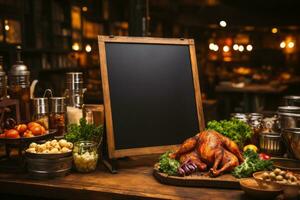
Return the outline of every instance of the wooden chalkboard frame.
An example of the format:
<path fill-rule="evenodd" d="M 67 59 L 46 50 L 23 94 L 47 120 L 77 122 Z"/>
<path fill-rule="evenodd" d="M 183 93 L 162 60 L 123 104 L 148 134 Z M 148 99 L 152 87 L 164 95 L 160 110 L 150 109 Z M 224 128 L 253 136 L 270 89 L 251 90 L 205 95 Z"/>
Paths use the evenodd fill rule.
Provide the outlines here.
<path fill-rule="evenodd" d="M 188 45 L 189 47 L 190 56 L 192 71 L 196 107 L 199 126 L 200 131 L 204 130 L 205 126 L 202 103 L 198 71 L 194 41 L 193 39 L 162 38 L 142 37 L 135 37 L 113 36 L 104 36 L 100 35 L 98 38 L 99 51 L 100 61 L 100 66 L 102 82 L 103 93 L 105 112 L 105 118 L 108 150 L 109 158 L 119 158 L 129 156 L 145 155 L 162 153 L 165 151 L 176 148 L 178 146 L 176 145 L 159 146 L 125 149 L 119 150 L 115 148 L 115 144 L 112 115 L 109 83 L 106 56 L 105 43 L 130 43 L 153 44 L 183 45 Z"/>

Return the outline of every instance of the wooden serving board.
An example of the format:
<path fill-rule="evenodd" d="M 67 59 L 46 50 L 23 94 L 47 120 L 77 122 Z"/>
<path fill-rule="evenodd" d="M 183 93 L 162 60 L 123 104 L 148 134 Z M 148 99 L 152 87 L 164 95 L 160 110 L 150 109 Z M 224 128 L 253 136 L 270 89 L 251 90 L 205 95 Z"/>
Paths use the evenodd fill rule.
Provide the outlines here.
<path fill-rule="evenodd" d="M 218 177 L 213 178 L 209 176 L 207 172 L 201 173 L 195 173 L 191 175 L 182 177 L 176 176 L 169 176 L 165 173 L 161 173 L 159 170 L 154 168 L 153 173 L 154 177 L 160 182 L 164 184 L 180 186 L 201 187 L 221 188 L 232 189 L 240 189 L 240 184 L 238 179 L 234 177 L 230 174 L 225 174 Z"/>

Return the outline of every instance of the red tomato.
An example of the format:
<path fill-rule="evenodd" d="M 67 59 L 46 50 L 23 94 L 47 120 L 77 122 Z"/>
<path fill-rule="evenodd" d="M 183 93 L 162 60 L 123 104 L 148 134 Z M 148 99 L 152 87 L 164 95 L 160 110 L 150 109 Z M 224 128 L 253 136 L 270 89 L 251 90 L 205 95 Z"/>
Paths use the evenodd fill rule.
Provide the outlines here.
<path fill-rule="evenodd" d="M 16 126 L 15 125 L 15 129 L 20 133 L 24 133 L 27 129 L 27 125 L 25 124 L 20 124 Z"/>
<path fill-rule="evenodd" d="M 40 124 L 36 122 L 30 122 L 30 124 L 29 122 L 27 126 L 28 128 L 29 129 L 30 129 L 35 126 L 40 126 Z"/>
<path fill-rule="evenodd" d="M 23 137 L 27 138 L 34 137 L 34 136 L 30 130 L 29 130 L 25 131 L 25 133 L 23 135 Z"/>
<path fill-rule="evenodd" d="M 36 126 L 34 126 L 30 128 L 30 130 L 34 136 L 41 135 L 43 131 L 40 125 Z"/>
<path fill-rule="evenodd" d="M 6 138 L 11 138 L 15 139 L 16 138 L 20 138 L 19 132 L 18 131 L 14 129 L 9 129 L 11 130 L 8 130 L 5 132 Z"/>
<path fill-rule="evenodd" d="M 269 160 L 271 157 L 268 155 L 264 153 L 260 153 L 259 156 L 260 159 L 263 160 Z"/>

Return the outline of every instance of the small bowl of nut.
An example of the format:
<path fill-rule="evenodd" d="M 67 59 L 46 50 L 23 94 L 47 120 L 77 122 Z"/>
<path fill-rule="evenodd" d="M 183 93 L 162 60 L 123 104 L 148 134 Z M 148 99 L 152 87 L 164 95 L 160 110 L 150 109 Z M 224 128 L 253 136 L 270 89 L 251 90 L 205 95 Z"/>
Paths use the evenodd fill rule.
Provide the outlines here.
<path fill-rule="evenodd" d="M 290 198 L 294 198 L 298 196 L 299 195 L 300 183 L 300 174 L 291 171 L 287 171 L 277 168 L 272 171 L 263 171 L 257 172 L 253 174 L 254 179 L 259 183 L 262 183 L 267 184 L 280 186 L 283 189 L 285 198 L 289 199 Z"/>

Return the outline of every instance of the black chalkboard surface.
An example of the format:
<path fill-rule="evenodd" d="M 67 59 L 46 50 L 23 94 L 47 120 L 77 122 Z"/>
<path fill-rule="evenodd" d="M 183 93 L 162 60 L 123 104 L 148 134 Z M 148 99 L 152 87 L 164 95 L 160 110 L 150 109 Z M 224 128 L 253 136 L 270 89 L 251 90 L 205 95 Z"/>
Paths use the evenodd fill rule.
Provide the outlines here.
<path fill-rule="evenodd" d="M 105 67 L 106 76 L 103 80 L 104 95 L 109 92 L 110 107 L 109 105 L 110 114 L 106 115 L 106 120 L 111 117 L 111 125 L 106 126 L 111 128 L 110 132 L 113 140 L 111 150 L 116 153 L 123 151 L 124 154 L 111 154 L 111 157 L 120 157 L 125 156 L 127 152 L 131 155 L 138 149 L 148 150 L 152 148 L 179 144 L 187 138 L 192 136 L 199 132 L 201 124 L 199 118 L 195 91 L 190 49 L 189 43 L 185 44 L 162 43 L 152 43 L 148 40 L 144 43 L 131 41 L 127 42 L 113 41 L 109 40 L 104 43 L 105 53 L 105 62 L 106 66 L 101 66 L 101 68 Z M 141 155 L 151 153 L 151 151 L 141 151 Z M 100 48 L 100 57 L 103 56 Z M 107 111 L 107 104 L 104 109 Z M 105 104 L 108 99 L 104 99 Z M 104 88 L 108 86 L 107 91 Z"/>

